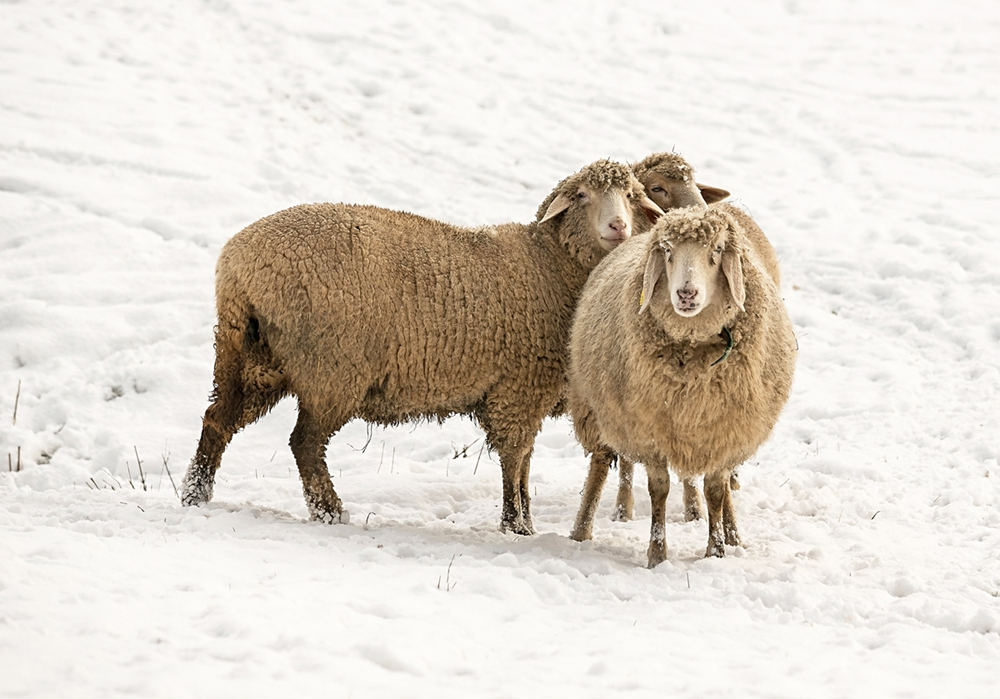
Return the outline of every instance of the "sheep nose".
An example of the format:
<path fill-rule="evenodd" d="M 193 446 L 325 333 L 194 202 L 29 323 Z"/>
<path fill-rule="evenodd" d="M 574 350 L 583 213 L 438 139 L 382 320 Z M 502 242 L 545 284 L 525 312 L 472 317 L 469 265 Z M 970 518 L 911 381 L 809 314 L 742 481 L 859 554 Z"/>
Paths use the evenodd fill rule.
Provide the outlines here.
<path fill-rule="evenodd" d="M 697 289 L 691 288 L 682 288 L 677 291 L 677 294 L 680 299 L 688 301 L 694 299 L 698 293 Z"/>
<path fill-rule="evenodd" d="M 616 218 L 608 224 L 610 228 L 614 230 L 620 237 L 624 237 L 626 233 L 627 229 L 627 224 L 620 218 Z"/>

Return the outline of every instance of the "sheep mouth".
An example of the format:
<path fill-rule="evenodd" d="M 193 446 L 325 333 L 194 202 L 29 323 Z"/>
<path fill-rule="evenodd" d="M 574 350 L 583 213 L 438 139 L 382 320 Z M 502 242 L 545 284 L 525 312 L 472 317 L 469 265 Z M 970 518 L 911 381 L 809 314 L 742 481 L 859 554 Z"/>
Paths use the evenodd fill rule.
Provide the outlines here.
<path fill-rule="evenodd" d="M 600 240 L 600 245 L 606 250 L 612 250 L 622 243 L 629 239 L 630 235 L 627 234 L 614 237 L 606 237 L 602 236 Z"/>
<path fill-rule="evenodd" d="M 697 301 L 689 301 L 679 300 L 674 303 L 674 309 L 681 317 L 692 317 L 698 314 L 702 309 L 702 305 Z"/>

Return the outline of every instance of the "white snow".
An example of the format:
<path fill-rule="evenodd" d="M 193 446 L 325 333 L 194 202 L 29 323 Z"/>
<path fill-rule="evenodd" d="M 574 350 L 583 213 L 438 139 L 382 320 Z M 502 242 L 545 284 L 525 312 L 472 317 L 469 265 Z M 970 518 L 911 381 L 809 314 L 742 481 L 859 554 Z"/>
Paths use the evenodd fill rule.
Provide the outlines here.
<path fill-rule="evenodd" d="M 924 3 L 784 0 L 648 3 L 635 0 L 287 2 L 4 0 L 0 16 L 0 697 L 220 696 L 491 697 L 557 696 L 808 697 L 993 697 L 1000 654 L 1000 194 L 1000 4 L 981 0 Z M 214 262 L 227 237 L 261 216 L 307 200 L 372 203 L 469 225 L 529 220 L 556 182 L 599 157 L 631 160 L 672 148 L 691 160 L 701 182 L 729 189 L 765 229 L 782 257 L 785 296 L 801 347 L 793 396 L 771 440 L 741 470 L 742 489 L 735 495 L 744 546 L 705 560 L 706 524 L 683 522 L 679 492 L 669 502 L 667 563 L 644 569 L 650 510 L 641 469 L 636 482 L 637 520 L 612 523 L 613 487 L 607 487 L 591 543 L 568 540 L 587 466 L 566 419 L 546 422 L 531 467 L 535 537 L 499 534 L 500 469 L 469 419 L 384 429 L 353 422 L 330 442 L 329 469 L 353 519 L 338 527 L 309 522 L 287 439 L 295 418 L 292 400 L 240 435 L 226 453 L 210 506 L 182 509 L 173 490 L 193 452 L 211 384 Z"/>

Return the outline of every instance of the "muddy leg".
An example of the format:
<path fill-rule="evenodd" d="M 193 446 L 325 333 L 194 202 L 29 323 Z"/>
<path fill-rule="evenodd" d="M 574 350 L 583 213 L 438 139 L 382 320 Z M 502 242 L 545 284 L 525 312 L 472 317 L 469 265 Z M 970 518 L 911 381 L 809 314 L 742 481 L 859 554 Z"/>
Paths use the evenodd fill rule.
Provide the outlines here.
<path fill-rule="evenodd" d="M 342 502 L 335 492 L 325 460 L 327 444 L 332 434 L 343 425 L 343 421 L 320 423 L 300 401 L 297 422 L 291 434 L 289 443 L 297 464 L 305 499 L 311 519 L 331 524 L 349 522 L 349 515 L 343 508 Z"/>
<path fill-rule="evenodd" d="M 702 519 L 704 515 L 701 504 L 701 500 L 695 478 L 688 477 L 682 479 L 684 512 L 685 521 L 692 521 Z"/>
<path fill-rule="evenodd" d="M 520 481 L 519 486 L 522 517 L 524 526 L 528 533 L 534 533 L 534 529 L 530 509 L 529 477 L 530 469 L 530 453 L 523 458 L 520 469 Z"/>
<path fill-rule="evenodd" d="M 737 525 L 732 497 L 732 490 L 739 489 L 739 484 L 736 480 L 736 488 L 733 488 L 733 483 L 735 479 L 735 475 L 731 475 L 723 480 L 726 486 L 724 493 L 723 504 L 723 521 L 724 539 L 726 544 L 732 546 L 739 546 L 742 544 Z"/>
<path fill-rule="evenodd" d="M 516 534 L 525 535 L 534 534 L 530 514 L 530 501 L 521 499 L 526 492 L 526 488 L 522 488 L 522 471 L 530 455 L 530 451 L 525 455 L 523 447 L 519 449 L 497 449 L 501 462 L 503 493 L 503 499 L 500 530 L 504 532 L 509 531 Z"/>
<path fill-rule="evenodd" d="M 216 352 L 212 401 L 203 418 L 203 427 L 196 452 L 182 482 L 181 503 L 186 506 L 204 504 L 213 498 L 215 473 L 220 466 L 223 453 L 235 433 L 267 413 L 286 393 L 283 374 L 272 365 L 268 349 L 255 333 L 252 338 L 244 327 L 221 321 L 215 332 Z"/>
<path fill-rule="evenodd" d="M 592 539 L 593 520 L 599 503 L 602 490 L 608 475 L 611 460 L 615 456 L 609 448 L 598 448 L 591 456 L 589 472 L 584 487 L 580 506 L 570 538 L 576 541 L 583 541 Z"/>
<path fill-rule="evenodd" d="M 524 535 L 534 534 L 530 512 L 530 500 L 528 479 L 531 455 L 536 434 L 541 428 L 545 412 L 540 411 L 536 416 L 528 414 L 534 406 L 523 406 L 523 391 L 519 388 L 498 387 L 474 413 L 486 433 L 487 443 L 496 450 L 500 460 L 503 486 L 503 500 L 500 527 L 501 531 Z"/>
<path fill-rule="evenodd" d="M 652 568 L 666 560 L 667 556 L 667 547 L 665 539 L 665 521 L 666 503 L 670 487 L 670 477 L 666 464 L 646 463 L 648 486 L 652 512 L 651 521 L 650 540 L 647 553 L 648 559 L 648 567 Z"/>
<path fill-rule="evenodd" d="M 739 538 L 729 488 L 729 473 L 724 471 L 705 475 L 704 489 L 708 511 L 709 531 L 709 537 L 705 557 L 725 557 L 725 544 L 732 542 L 739 543 Z"/>
<path fill-rule="evenodd" d="M 226 429 L 210 422 L 207 412 L 196 452 L 182 482 L 181 503 L 185 506 L 199 505 L 211 501 L 214 493 L 214 482 L 215 474 L 221 464 L 221 457 L 236 430 L 230 426 Z"/>
<path fill-rule="evenodd" d="M 619 482 L 615 508 L 612 516 L 613 521 L 629 521 L 633 518 L 634 510 L 634 496 L 632 490 L 633 486 L 634 464 L 626 458 L 618 456 Z"/>

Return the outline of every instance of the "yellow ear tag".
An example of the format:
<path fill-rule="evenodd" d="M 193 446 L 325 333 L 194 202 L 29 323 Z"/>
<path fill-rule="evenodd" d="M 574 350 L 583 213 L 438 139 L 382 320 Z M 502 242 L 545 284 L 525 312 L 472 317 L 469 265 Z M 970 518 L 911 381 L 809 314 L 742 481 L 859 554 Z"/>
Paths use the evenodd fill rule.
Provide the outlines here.
<path fill-rule="evenodd" d="M 640 298 L 639 302 L 640 310 L 643 305 L 644 301 L 644 297 L 645 291 L 643 288 L 640 293 Z"/>

